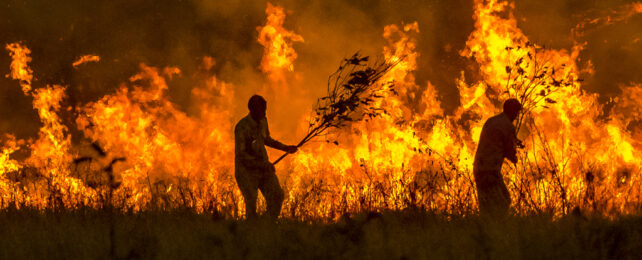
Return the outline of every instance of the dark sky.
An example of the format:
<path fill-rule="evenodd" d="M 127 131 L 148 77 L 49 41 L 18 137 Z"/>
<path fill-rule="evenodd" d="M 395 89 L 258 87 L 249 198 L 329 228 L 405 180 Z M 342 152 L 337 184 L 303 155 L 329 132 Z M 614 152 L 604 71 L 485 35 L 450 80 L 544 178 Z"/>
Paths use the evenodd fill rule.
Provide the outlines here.
<path fill-rule="evenodd" d="M 139 62 L 154 66 L 177 66 L 187 75 L 192 75 L 205 55 L 216 59 L 214 70 L 218 78 L 251 92 L 262 79 L 258 68 L 264 48 L 257 43 L 257 26 L 264 25 L 266 1 L 233 0 L 225 1 L 197 0 L 120 0 L 98 1 L 74 0 L 6 0 L 0 7 L 0 40 L 2 44 L 20 41 L 32 49 L 32 66 L 36 79 L 34 86 L 38 88 L 51 83 L 69 86 L 67 104 L 74 105 L 96 100 L 102 96 L 111 93 L 137 71 Z M 429 81 L 436 86 L 447 108 L 455 108 L 458 98 L 455 81 L 461 71 L 474 74 L 474 66 L 458 54 L 474 26 L 472 0 L 413 0 L 403 1 L 381 0 L 330 1 L 320 0 L 307 1 L 285 0 L 272 2 L 288 10 L 285 27 L 303 36 L 305 42 L 294 45 L 299 55 L 294 67 L 305 79 L 304 85 L 324 86 L 328 75 L 335 70 L 339 60 L 358 50 L 375 55 L 380 53 L 385 42 L 382 38 L 383 26 L 418 21 L 420 30 L 417 41 L 419 54 L 416 82 L 422 87 Z M 585 66 L 591 61 L 596 72 L 592 75 L 583 75 L 585 91 L 602 93 L 602 100 L 618 94 L 619 85 L 641 82 L 642 15 L 610 25 L 589 27 L 581 37 L 573 37 L 571 30 L 579 23 L 589 18 L 603 16 L 610 10 L 615 10 L 633 1 L 557 0 L 519 0 L 514 4 L 519 26 L 532 41 L 554 48 L 571 48 L 574 42 L 587 42 L 579 63 Z M 1 77 L 0 82 L 0 133 L 13 133 L 22 138 L 36 135 L 40 122 L 31 106 L 31 98 L 23 95 L 17 82 Z M 187 107 L 190 101 L 190 88 L 195 84 L 190 76 L 182 76 L 169 81 L 171 99 L 181 107 Z M 84 54 L 98 54 L 102 62 L 87 64 L 75 70 L 71 65 L 74 60 Z M 9 73 L 10 59 L 6 51 L 0 58 L 1 75 Z"/>

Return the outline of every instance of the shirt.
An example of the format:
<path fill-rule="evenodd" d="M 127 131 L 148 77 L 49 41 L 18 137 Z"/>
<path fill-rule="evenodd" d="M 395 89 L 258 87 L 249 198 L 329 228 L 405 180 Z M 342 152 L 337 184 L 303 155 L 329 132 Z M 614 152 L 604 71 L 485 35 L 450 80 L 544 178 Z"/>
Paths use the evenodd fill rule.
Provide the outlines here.
<path fill-rule="evenodd" d="M 248 171 L 264 169 L 264 165 L 269 162 L 269 161 L 265 145 L 278 149 L 283 150 L 287 147 L 286 146 L 270 137 L 267 120 L 265 117 L 258 122 L 256 122 L 249 114 L 238 122 L 235 127 L 235 170 L 236 174 L 242 173 Z"/>
<path fill-rule="evenodd" d="M 474 169 L 481 171 L 501 171 L 501 169 L 504 158 L 514 158 L 516 153 L 516 132 L 515 127 L 506 114 L 501 113 L 488 119 L 485 123 L 482 129 L 474 161 Z"/>

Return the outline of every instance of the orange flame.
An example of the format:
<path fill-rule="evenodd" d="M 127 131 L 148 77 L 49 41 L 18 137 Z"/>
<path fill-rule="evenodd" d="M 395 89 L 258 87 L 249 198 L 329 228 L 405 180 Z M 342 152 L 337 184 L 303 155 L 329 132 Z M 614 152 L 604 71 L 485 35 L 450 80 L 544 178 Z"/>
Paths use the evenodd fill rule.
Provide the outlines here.
<path fill-rule="evenodd" d="M 31 84 L 33 77 L 33 73 L 28 64 L 31 60 L 30 53 L 32 52 L 27 48 L 18 43 L 14 43 L 6 45 L 6 49 L 10 52 L 10 56 L 12 57 L 11 68 L 11 74 L 9 75 L 12 79 L 19 80 L 23 91 L 26 95 L 31 89 Z"/>
<path fill-rule="evenodd" d="M 37 110 L 43 125 L 36 140 L 19 140 L 7 135 L 0 157 L 0 189 L 3 207 L 11 202 L 36 207 L 75 207 L 83 205 L 101 207 L 108 203 L 134 210 L 188 206 L 199 211 L 214 211 L 235 217 L 242 214 L 242 200 L 233 177 L 233 127 L 237 110 L 245 112 L 245 105 L 235 105 L 236 86 L 222 81 L 208 72 L 215 64 L 212 58 L 205 57 L 199 73 L 193 75 L 199 83 L 192 91 L 193 106 L 183 112 L 168 96 L 168 78 L 183 76 L 178 68 L 155 68 L 141 64 L 140 71 L 111 94 L 77 108 L 76 125 L 86 140 L 77 145 L 72 145 L 69 131 L 60 118 L 66 87 L 53 85 L 31 91 L 32 71 L 28 68 L 29 50 L 20 44 L 10 44 L 12 78 L 20 81 L 23 91 L 34 98 L 33 106 Z M 484 120 L 500 111 L 502 100 L 519 94 L 505 89 L 510 75 L 506 68 L 516 57 L 531 55 L 559 69 L 556 74 L 576 78 L 581 69 L 576 62 L 583 45 L 574 46 L 571 50 L 544 49 L 532 43 L 517 26 L 510 1 L 476 0 L 475 5 L 475 27 L 460 54 L 479 64 L 479 82 L 468 83 L 463 74 L 456 80 L 462 104 L 450 115 L 444 111 L 436 88 L 429 82 L 422 86 L 416 84 L 414 74 L 417 69 L 419 24 L 389 25 L 384 28 L 383 59 L 401 62 L 382 79 L 395 82 L 390 94 L 377 104 L 384 112 L 381 117 L 356 122 L 331 134 L 327 142 L 313 143 L 287 159 L 290 163 L 277 170 L 286 193 L 283 214 L 289 217 L 332 219 L 349 212 L 415 207 L 449 213 L 469 214 L 477 208 L 472 170 L 472 158 Z M 579 80 L 552 94 L 551 101 L 536 101 L 518 135 L 527 147 L 520 152 L 520 164 L 504 166 L 504 175 L 517 213 L 539 212 L 566 213 L 575 206 L 605 214 L 634 212 L 639 202 L 641 143 L 640 121 L 642 86 L 635 84 L 623 88 L 624 94 L 614 101 L 606 119 L 597 95 L 584 92 Z M 266 25 L 259 29 L 259 41 L 265 48 L 261 69 L 268 77 L 275 96 L 288 95 L 286 75 L 294 70 L 293 63 L 298 55 L 291 44 L 303 41 L 302 37 L 284 28 L 285 13 L 282 8 L 268 4 Z M 10 157 L 26 143 L 32 154 L 23 162 Z M 531 72 L 533 64 L 521 64 L 520 69 Z M 534 91 L 543 91 L 542 86 L 535 84 Z M 297 124 L 303 125 L 308 121 L 301 119 Z"/>
<path fill-rule="evenodd" d="M 98 62 L 100 61 L 100 57 L 96 55 L 84 55 L 72 63 L 72 66 L 75 68 L 83 64 L 91 62 Z"/>
<path fill-rule="evenodd" d="M 573 34 L 577 37 L 581 37 L 588 31 L 592 29 L 596 29 L 615 24 L 621 22 L 626 21 L 635 15 L 642 13 L 642 3 L 638 2 L 628 4 L 624 5 L 612 10 L 601 10 L 596 13 L 598 14 L 592 14 L 598 17 L 589 17 L 584 20 L 577 25 L 573 30 Z"/>
<path fill-rule="evenodd" d="M 294 71 L 293 61 L 297 58 L 297 54 L 292 47 L 293 42 L 304 42 L 303 38 L 299 35 L 293 32 L 286 30 L 283 26 L 285 19 L 285 14 L 283 8 L 268 3 L 266 13 L 268 17 L 265 26 L 257 28 L 259 32 L 258 40 L 260 44 L 264 46 L 266 55 L 262 57 L 260 69 L 267 74 L 272 81 L 285 82 L 284 70 Z"/>
<path fill-rule="evenodd" d="M 545 172 L 552 175 L 538 180 L 529 187 L 537 196 L 532 197 L 534 204 L 560 209 L 567 208 L 569 202 L 581 207 L 586 202 L 587 186 L 593 185 L 594 177 L 586 177 L 588 173 L 595 176 L 595 170 L 607 173 L 599 179 L 600 187 L 614 195 L 621 194 L 624 190 L 613 177 L 623 170 L 627 171 L 639 171 L 639 166 L 629 168 L 637 163 L 640 152 L 633 148 L 631 136 L 618 122 L 600 120 L 601 109 L 596 94 L 588 94 L 581 90 L 581 85 L 577 81 L 571 87 L 555 93 L 553 99 L 558 101 L 547 109 L 539 105 L 532 113 L 533 124 L 521 136 L 527 135 L 527 149 L 524 155 L 525 163 L 507 172 L 510 182 L 518 182 L 528 178 L 523 174 L 533 174 L 532 171 Z M 502 93 L 502 85 L 507 79 L 507 74 L 504 68 L 505 64 L 511 64 L 509 53 L 504 47 L 520 45 L 528 41 L 525 35 L 517 28 L 514 17 L 502 18 L 495 14 L 509 7 L 508 3 L 493 1 L 477 1 L 476 29 L 469 38 L 466 49 L 462 54 L 475 58 L 480 65 L 480 70 L 493 93 Z M 567 75 L 576 75 L 580 72 L 575 62 L 582 46 L 576 46 L 569 52 L 565 50 L 545 50 L 541 52 L 534 51 L 537 45 L 519 50 L 523 53 L 536 53 L 540 59 L 549 61 L 551 65 L 563 68 L 559 73 Z M 608 206 L 620 212 L 631 212 L 625 200 L 615 200 Z M 639 181 L 633 176 L 629 176 L 627 181 Z M 560 195 L 561 199 L 552 199 Z"/>

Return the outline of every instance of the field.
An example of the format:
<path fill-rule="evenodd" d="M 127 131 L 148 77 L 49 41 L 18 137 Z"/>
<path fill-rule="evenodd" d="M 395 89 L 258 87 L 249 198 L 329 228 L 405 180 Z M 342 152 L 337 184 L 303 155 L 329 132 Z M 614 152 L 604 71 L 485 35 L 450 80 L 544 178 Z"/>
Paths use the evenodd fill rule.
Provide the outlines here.
<path fill-rule="evenodd" d="M 333 223 L 307 223 L 280 219 L 277 224 L 264 220 L 250 222 L 234 219 L 223 219 L 207 214 L 198 214 L 188 211 L 154 211 L 139 213 L 117 213 L 112 215 L 107 211 L 88 209 L 53 211 L 41 211 L 26 209 L 8 209 L 0 213 L 0 258 L 5 259 L 258 259 L 502 259 L 635 259 L 642 251 L 642 216 L 633 215 L 611 219 L 570 215 L 554 221 L 546 215 L 534 215 L 495 220 L 474 216 L 467 217 L 438 215 L 423 211 L 402 211 L 358 214 L 344 217 Z"/>
<path fill-rule="evenodd" d="M 525 259 L 631 259 L 642 255 L 642 40 L 642 3 L 626 1 L 528 0 L 292 1 L 114 0 L 91 4 L 78 0 L 9 1 L 0 11 L 0 87 L 0 201 L 0 259 Z M 300 149 L 275 166 L 285 196 L 279 221 L 243 221 L 244 202 L 235 177 L 238 147 L 249 147 L 236 137 L 235 124 L 247 115 L 248 99 L 257 93 L 267 100 L 270 135 L 287 145 L 298 144 Z M 524 108 L 515 121 L 514 137 L 520 140 L 516 164 L 506 163 L 501 170 L 516 215 L 501 219 L 479 217 L 473 166 L 486 120 L 502 112 L 504 101 L 517 98 Z M 282 152 L 270 150 L 272 163 Z M 266 201 L 259 198 L 258 209 L 265 211 Z"/>

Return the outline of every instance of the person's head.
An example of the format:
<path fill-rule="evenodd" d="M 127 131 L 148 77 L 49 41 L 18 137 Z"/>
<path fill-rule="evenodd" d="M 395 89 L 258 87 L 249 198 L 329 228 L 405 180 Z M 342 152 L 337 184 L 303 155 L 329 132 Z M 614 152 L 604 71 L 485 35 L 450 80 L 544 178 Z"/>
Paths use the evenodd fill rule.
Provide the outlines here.
<path fill-rule="evenodd" d="M 250 114 L 253 119 L 258 122 L 259 121 L 266 117 L 267 102 L 266 101 L 262 96 L 258 95 L 253 95 L 249 100 L 248 105 L 249 111 L 250 109 Z"/>
<path fill-rule="evenodd" d="M 522 109 L 522 105 L 520 103 L 517 99 L 512 98 L 507 100 L 506 100 L 503 105 L 503 110 L 504 114 L 506 114 L 511 121 L 513 121 L 518 117 L 519 113 Z"/>

